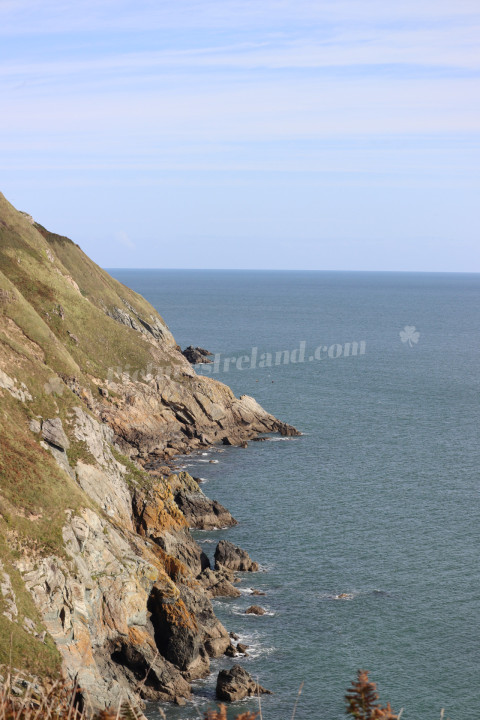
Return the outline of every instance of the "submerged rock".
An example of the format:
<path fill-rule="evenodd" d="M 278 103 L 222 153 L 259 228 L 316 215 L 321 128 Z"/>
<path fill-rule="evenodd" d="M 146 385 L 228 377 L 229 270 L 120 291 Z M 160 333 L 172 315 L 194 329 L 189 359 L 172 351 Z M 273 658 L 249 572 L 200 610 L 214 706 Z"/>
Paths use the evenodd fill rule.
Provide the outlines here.
<path fill-rule="evenodd" d="M 239 665 L 234 665 L 230 670 L 224 670 L 220 671 L 217 679 L 216 694 L 218 699 L 232 702 L 240 700 L 248 696 L 254 696 L 260 694 L 271 694 L 270 691 L 264 688 L 254 681 L 250 674 Z"/>
<path fill-rule="evenodd" d="M 225 540 L 219 542 L 215 551 L 215 568 L 218 569 L 224 567 L 234 571 L 242 571 L 253 572 L 258 571 L 259 567 L 258 563 L 252 560 L 246 551 Z"/>

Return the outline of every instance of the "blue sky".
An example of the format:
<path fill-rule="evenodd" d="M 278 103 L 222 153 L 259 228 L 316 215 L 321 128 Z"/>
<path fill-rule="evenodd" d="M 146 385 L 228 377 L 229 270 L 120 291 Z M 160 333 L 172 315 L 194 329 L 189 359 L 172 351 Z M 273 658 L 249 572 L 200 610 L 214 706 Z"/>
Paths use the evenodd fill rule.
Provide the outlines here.
<path fill-rule="evenodd" d="M 76 3 L 53 0 L 0 0 L 0 189 L 17 208 L 26 210 L 48 228 L 71 237 L 96 261 L 106 267 L 251 268 L 355 270 L 480 271 L 480 5 L 477 0 L 403 0 L 398 3 L 375 0 L 127 0 L 85 0 Z"/>

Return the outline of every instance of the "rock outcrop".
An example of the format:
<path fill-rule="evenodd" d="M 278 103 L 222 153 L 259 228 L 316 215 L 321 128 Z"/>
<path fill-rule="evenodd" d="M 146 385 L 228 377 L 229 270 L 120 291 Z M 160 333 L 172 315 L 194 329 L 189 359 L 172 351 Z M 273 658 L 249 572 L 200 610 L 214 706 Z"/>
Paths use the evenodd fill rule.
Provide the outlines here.
<path fill-rule="evenodd" d="M 198 484 L 188 473 L 183 472 L 176 475 L 176 481 L 172 486 L 172 491 L 176 502 L 186 519 L 190 528 L 208 530 L 231 527 L 238 523 L 232 516 L 228 510 L 217 501 L 210 499 L 203 493 Z"/>
<path fill-rule="evenodd" d="M 207 567 L 198 578 L 208 596 L 211 597 L 239 597 L 241 594 L 239 590 L 233 584 L 234 578 L 234 574 L 224 568 L 215 570 Z"/>
<path fill-rule="evenodd" d="M 78 685 L 96 707 L 117 706 L 121 698 L 137 705 L 142 699 L 183 701 L 190 696 L 190 681 L 208 674 L 211 660 L 230 649 L 230 636 L 213 612 L 211 597 L 236 596 L 234 572 L 259 569 L 244 551 L 222 540 L 215 554 L 215 570 L 188 528 L 212 529 L 237 524 L 226 508 L 206 497 L 189 474 L 173 472 L 173 457 L 215 444 L 243 445 L 260 434 L 276 432 L 293 436 L 299 432 L 268 413 L 250 396 L 236 397 L 228 387 L 209 377 L 199 377 L 179 350 L 165 322 L 150 304 L 97 267 L 70 239 L 56 235 L 15 210 L 0 193 L 0 434 L 2 445 L 0 456 L 0 538 L 1 542 L 0 591 L 4 608 L 0 622 L 10 624 L 0 637 L 0 649 L 18 666 L 29 651 L 28 664 L 35 672 L 53 672 L 61 665 L 63 674 Z M 25 652 L 25 632 L 30 634 Z"/>
<path fill-rule="evenodd" d="M 253 605 L 246 609 L 245 613 L 248 614 L 254 614 L 259 616 L 264 615 L 266 613 L 265 609 L 258 605 Z"/>
<path fill-rule="evenodd" d="M 216 689 L 216 695 L 218 699 L 231 702 L 240 700 L 250 696 L 256 696 L 260 694 L 271 694 L 271 692 L 255 682 L 248 672 L 240 666 L 235 664 L 230 670 L 221 670 L 218 675 Z"/>
<path fill-rule="evenodd" d="M 200 347 L 188 346 L 182 353 L 187 360 L 192 364 L 203 364 L 213 362 L 209 359 L 213 354 L 205 349 Z"/>
<path fill-rule="evenodd" d="M 252 560 L 247 552 L 230 542 L 222 539 L 218 544 L 215 551 L 215 566 L 217 569 L 222 568 L 226 568 L 233 571 L 250 572 L 255 572 L 259 570 L 259 564 Z"/>

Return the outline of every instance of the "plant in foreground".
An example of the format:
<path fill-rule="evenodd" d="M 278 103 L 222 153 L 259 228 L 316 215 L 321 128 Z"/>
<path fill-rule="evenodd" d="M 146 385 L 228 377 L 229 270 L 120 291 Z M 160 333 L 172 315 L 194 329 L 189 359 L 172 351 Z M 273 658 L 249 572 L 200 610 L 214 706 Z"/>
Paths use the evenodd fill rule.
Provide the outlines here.
<path fill-rule="evenodd" d="M 379 696 L 376 687 L 375 683 L 369 680 L 367 671 L 359 670 L 357 674 L 357 681 L 353 682 L 349 691 L 346 695 L 347 708 L 346 713 L 357 720 L 398 720 L 399 716 L 394 713 L 389 702 L 385 707 L 381 707 L 378 703 Z"/>
<path fill-rule="evenodd" d="M 204 716 L 204 720 L 227 720 L 226 706 L 223 704 L 220 705 L 218 710 L 209 710 Z M 255 720 L 258 714 L 253 712 L 246 712 L 236 716 L 235 720 Z"/>

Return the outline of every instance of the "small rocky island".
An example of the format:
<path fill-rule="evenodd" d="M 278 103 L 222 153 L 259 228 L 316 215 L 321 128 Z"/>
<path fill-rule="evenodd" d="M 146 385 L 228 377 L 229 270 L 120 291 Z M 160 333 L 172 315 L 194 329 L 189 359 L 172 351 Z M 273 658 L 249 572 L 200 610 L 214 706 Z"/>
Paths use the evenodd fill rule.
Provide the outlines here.
<path fill-rule="evenodd" d="M 39 677 L 64 675 L 81 689 L 95 708 L 116 707 L 122 699 L 137 707 L 144 699 L 183 702 L 191 696 L 191 681 L 210 673 L 210 659 L 224 655 L 236 657 L 248 648 L 233 645 L 231 636 L 215 615 L 210 598 L 238 595 L 234 573 L 259 570 L 246 552 L 224 540 L 217 545 L 214 567 L 190 533 L 190 528 L 231 527 L 237 522 L 221 504 L 206 497 L 192 476 L 175 470 L 175 457 L 219 444 L 240 446 L 264 433 L 299 434 L 297 430 L 269 414 L 251 396 L 236 397 L 228 387 L 211 378 L 198 376 L 178 346 L 163 319 L 147 301 L 109 276 L 67 238 L 51 232 L 11 206 L 0 193 L 0 452 L 0 571 L 1 575 L 0 652 L 14 666 Z M 218 696 L 234 698 L 264 690 L 235 665 L 218 683 Z"/>
<path fill-rule="evenodd" d="M 200 347 L 194 347 L 190 345 L 186 349 L 181 352 L 187 360 L 192 364 L 206 364 L 213 362 L 209 359 L 214 355 L 207 350 Z"/>

